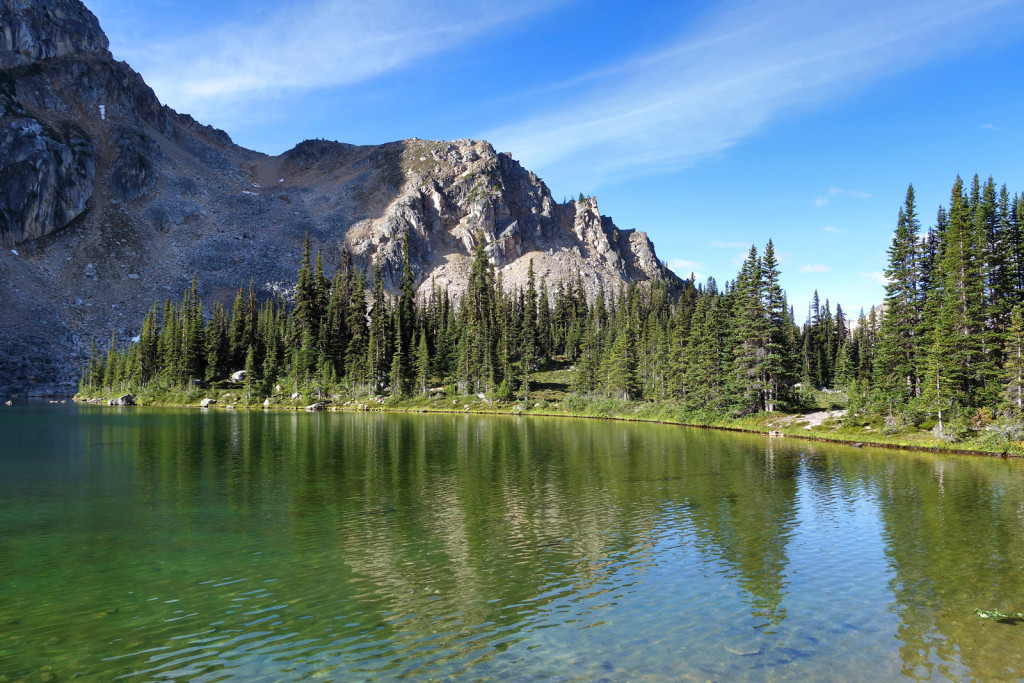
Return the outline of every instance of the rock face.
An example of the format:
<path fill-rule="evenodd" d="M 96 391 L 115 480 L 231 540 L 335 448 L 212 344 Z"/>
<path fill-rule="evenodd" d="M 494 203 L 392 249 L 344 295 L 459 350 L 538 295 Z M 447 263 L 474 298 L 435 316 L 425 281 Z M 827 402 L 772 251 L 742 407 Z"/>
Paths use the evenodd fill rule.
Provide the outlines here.
<path fill-rule="evenodd" d="M 92 141 L 72 130 L 63 139 L 43 128 L 39 121 L 16 112 L 9 116 L 0 117 L 0 159 L 4 160 L 0 173 L 0 234 L 8 244 L 16 244 L 27 239 L 42 237 L 58 226 L 64 226 L 82 213 L 92 192 L 95 173 L 95 164 Z"/>
<path fill-rule="evenodd" d="M 96 18 L 82 3 L 75 0 L 9 0 L 0 5 L 0 68 L 5 69 L 26 65 L 44 59 L 48 59 L 74 53 L 92 53 L 107 54 L 108 41 Z"/>
<path fill-rule="evenodd" d="M 305 235 L 322 252 L 328 277 L 347 251 L 368 274 L 380 262 L 385 285 L 394 290 L 399 282 L 402 238 L 408 234 L 417 286 L 423 296 L 441 286 L 457 296 L 464 288 L 478 240 L 507 287 L 524 286 L 530 261 L 548 288 L 575 281 L 593 296 L 602 285 L 609 293 L 627 282 L 678 279 L 659 262 L 645 233 L 621 229 L 599 212 L 595 198 L 556 203 L 540 178 L 483 141 L 430 142 L 415 139 L 369 146 L 310 140 L 274 158 L 239 147 L 224 133 L 167 108 L 129 65 L 113 60 L 96 19 L 78 0 L 0 0 L 0 246 L 0 350 L 0 394 L 70 394 L 92 340 L 131 339 L 152 301 L 178 297 L 195 273 L 203 297 L 227 301 L 250 280 L 259 292 L 288 292 L 293 283 Z"/>

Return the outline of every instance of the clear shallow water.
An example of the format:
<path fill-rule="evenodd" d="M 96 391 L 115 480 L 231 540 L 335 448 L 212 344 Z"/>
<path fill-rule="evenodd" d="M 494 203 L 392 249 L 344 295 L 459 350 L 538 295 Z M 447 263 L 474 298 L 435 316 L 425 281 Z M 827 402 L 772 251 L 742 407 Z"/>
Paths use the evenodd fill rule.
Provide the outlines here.
<path fill-rule="evenodd" d="M 974 607 L 1024 611 L 1024 462 L 909 454 L 655 425 L 559 419 L 125 409 L 46 405 L 0 409 L 0 675 L 12 680 L 214 680 L 367 679 L 570 680 L 1024 678 L 1024 626 L 983 622 L 973 614 Z"/>

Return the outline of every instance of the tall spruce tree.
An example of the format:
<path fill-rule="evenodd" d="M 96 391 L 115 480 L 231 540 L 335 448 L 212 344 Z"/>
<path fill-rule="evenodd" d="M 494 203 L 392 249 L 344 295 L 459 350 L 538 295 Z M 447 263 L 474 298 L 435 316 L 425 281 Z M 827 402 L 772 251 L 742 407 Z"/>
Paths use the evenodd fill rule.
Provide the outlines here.
<path fill-rule="evenodd" d="M 921 305 L 919 287 L 921 277 L 919 227 L 916 210 L 914 188 L 911 184 L 907 190 L 904 205 L 900 209 L 896 228 L 888 254 L 889 259 L 885 274 L 887 278 L 884 313 L 880 323 L 876 356 L 876 390 L 882 392 L 885 401 L 902 404 L 920 395 L 920 380 L 917 369 L 918 337 L 921 325 Z"/>

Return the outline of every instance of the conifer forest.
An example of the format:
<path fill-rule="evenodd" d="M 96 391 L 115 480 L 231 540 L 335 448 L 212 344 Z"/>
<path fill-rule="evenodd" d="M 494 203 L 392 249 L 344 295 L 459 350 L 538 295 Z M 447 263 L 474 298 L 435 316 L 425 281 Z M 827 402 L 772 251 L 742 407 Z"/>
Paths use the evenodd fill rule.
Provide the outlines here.
<path fill-rule="evenodd" d="M 417 298 L 406 240 L 400 292 L 386 292 L 380 272 L 363 273 L 346 254 L 330 280 L 307 243 L 292 295 L 268 296 L 240 288 L 231 310 L 199 300 L 195 280 L 180 301 L 155 302 L 143 321 L 136 343 L 95 346 L 81 379 L 82 394 L 114 391 L 143 392 L 149 387 L 189 389 L 236 377 L 247 402 L 293 392 L 338 402 L 339 398 L 485 395 L 495 401 L 529 401 L 535 375 L 553 367 L 570 369 L 573 396 L 673 405 L 683 414 L 737 418 L 763 412 L 802 412 L 828 402 L 857 415 L 882 416 L 889 427 L 924 426 L 939 436 L 1016 418 L 1024 409 L 1024 198 L 977 176 L 968 185 L 957 177 L 947 206 L 939 207 L 932 226 L 924 230 L 912 185 L 908 188 L 889 248 L 884 302 L 852 317 L 839 303 L 815 294 L 807 309 L 787 299 L 773 242 L 751 248 L 734 279 L 725 282 L 684 280 L 674 292 L 666 282 L 634 284 L 588 298 L 580 281 L 546 282 L 530 273 L 526 289 L 505 287 L 487 259 L 479 238 L 468 288 L 457 296 L 438 286 Z"/>

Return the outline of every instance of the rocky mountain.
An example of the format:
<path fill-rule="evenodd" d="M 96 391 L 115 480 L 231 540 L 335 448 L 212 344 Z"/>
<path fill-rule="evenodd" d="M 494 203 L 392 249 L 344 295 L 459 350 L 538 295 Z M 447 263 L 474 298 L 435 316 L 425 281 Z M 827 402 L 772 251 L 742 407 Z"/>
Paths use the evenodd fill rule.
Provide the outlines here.
<path fill-rule="evenodd" d="M 230 300 L 237 288 L 252 282 L 259 291 L 286 291 L 294 278 L 305 235 L 322 252 L 328 273 L 347 249 L 368 272 L 379 261 L 389 287 L 398 282 L 402 235 L 409 234 L 414 268 L 421 293 L 436 284 L 457 292 L 464 287 L 478 238 L 507 285 L 524 285 L 529 261 L 548 284 L 579 279 L 591 294 L 602 284 L 609 292 L 627 282 L 677 278 L 660 263 L 645 233 L 620 229 L 599 212 L 595 198 L 559 203 L 537 176 L 483 141 L 430 142 L 417 139 L 367 146 L 308 140 L 279 156 L 269 156 L 234 145 L 227 134 L 162 105 L 143 79 L 124 62 L 114 61 L 96 17 L 77 0 L 0 0 L 0 245 L 0 395 L 70 394 L 91 340 L 129 339 L 154 299 L 176 298 L 195 274 L 204 296 Z"/>

